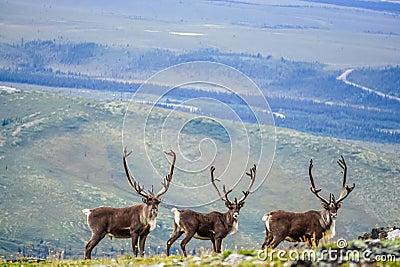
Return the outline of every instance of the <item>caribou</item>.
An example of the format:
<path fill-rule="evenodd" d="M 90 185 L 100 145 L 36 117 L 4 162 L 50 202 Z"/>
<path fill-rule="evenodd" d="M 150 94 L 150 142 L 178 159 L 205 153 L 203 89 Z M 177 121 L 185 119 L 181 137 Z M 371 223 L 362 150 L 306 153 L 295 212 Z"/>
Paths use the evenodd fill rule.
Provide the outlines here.
<path fill-rule="evenodd" d="M 323 209 L 322 211 L 309 210 L 303 213 L 288 212 L 281 210 L 272 211 L 272 212 L 264 214 L 262 220 L 265 221 L 266 237 L 261 249 L 266 247 L 275 248 L 284 240 L 292 242 L 305 242 L 309 247 L 318 246 L 319 241 L 322 237 L 329 239 L 333 238 L 335 235 L 335 223 L 338 209 L 340 208 L 344 199 L 352 192 L 355 187 L 355 183 L 350 187 L 346 184 L 347 166 L 342 155 L 341 157 L 337 162 L 342 169 L 343 177 L 342 187 L 339 198 L 336 200 L 334 195 L 330 193 L 329 201 L 321 196 L 319 193 L 322 189 L 316 189 L 312 173 L 313 163 L 312 159 L 310 160 L 309 171 L 309 176 L 311 184 L 310 190 L 321 202 Z"/>
<path fill-rule="evenodd" d="M 111 238 L 132 238 L 132 243 L 133 253 L 136 258 L 138 251 L 138 240 L 139 242 L 140 254 L 143 258 L 146 238 L 151 231 L 155 229 L 156 225 L 156 220 L 158 212 L 158 206 L 162 200 L 161 196 L 166 193 L 172 180 L 176 157 L 175 153 L 172 150 L 165 153 L 173 158 L 169 173 L 164 179 L 162 183 L 162 188 L 159 192 L 155 194 L 153 188 L 146 193 L 144 190 L 144 185 L 140 185 L 131 174 L 127 165 L 126 159 L 133 151 L 127 152 L 126 147 L 123 152 L 123 163 L 126 176 L 130 185 L 136 193 L 143 197 L 142 199 L 143 203 L 137 205 L 121 208 L 105 207 L 101 207 L 93 209 L 86 209 L 82 210 L 87 216 L 87 222 L 90 229 L 91 229 L 92 235 L 85 247 L 85 259 L 91 259 L 91 253 L 94 247 L 107 235 Z"/>
<path fill-rule="evenodd" d="M 224 213 L 214 211 L 206 214 L 197 212 L 190 210 L 179 210 L 175 208 L 171 210 L 174 214 L 174 230 L 170 238 L 167 242 L 167 256 L 169 256 L 171 245 L 185 232 L 185 236 L 180 244 L 183 254 L 186 258 L 187 254 L 185 247 L 188 242 L 193 238 L 204 240 L 211 240 L 213 247 L 213 251 L 217 253 L 221 252 L 222 239 L 226 237 L 227 235 L 236 233 L 238 229 L 238 218 L 240 209 L 244 206 L 245 200 L 249 194 L 255 179 L 256 173 L 256 164 L 246 173 L 250 178 L 250 184 L 247 190 L 243 192 L 244 196 L 239 200 L 235 197 L 234 201 L 230 201 L 228 198 L 228 194 L 232 192 L 232 189 L 227 191 L 224 184 L 223 189 L 224 194 L 222 195 L 215 183 L 216 179 L 214 177 L 215 166 L 210 167 L 211 178 L 211 182 L 220 198 L 228 209 L 228 211 Z"/>

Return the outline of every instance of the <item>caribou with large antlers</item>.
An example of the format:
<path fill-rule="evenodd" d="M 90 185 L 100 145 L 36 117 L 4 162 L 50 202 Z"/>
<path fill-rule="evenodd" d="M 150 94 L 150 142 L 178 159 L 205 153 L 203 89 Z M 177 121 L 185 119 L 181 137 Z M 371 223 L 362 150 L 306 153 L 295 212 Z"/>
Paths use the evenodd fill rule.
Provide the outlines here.
<path fill-rule="evenodd" d="M 347 166 L 342 155 L 341 157 L 337 162 L 342 169 L 343 173 L 343 181 L 339 199 L 336 200 L 334 195 L 330 193 L 329 201 L 321 196 L 319 193 L 322 189 L 316 189 L 312 173 L 313 163 L 310 159 L 309 172 L 309 176 L 311 184 L 311 191 L 321 202 L 324 209 L 321 211 L 312 210 L 302 213 L 287 212 L 282 210 L 273 211 L 264 215 L 262 219 L 265 223 L 266 229 L 266 235 L 265 240 L 262 246 L 263 250 L 266 247 L 274 248 L 280 244 L 283 240 L 294 242 L 306 242 L 309 247 L 317 246 L 319 241 L 323 237 L 332 238 L 335 234 L 335 222 L 338 210 L 341 206 L 342 202 L 352 191 L 355 187 L 355 183 L 350 187 L 346 184 Z"/>
<path fill-rule="evenodd" d="M 83 211 L 87 216 L 87 222 L 92 232 L 92 236 L 85 248 L 85 259 L 90 259 L 92 250 L 106 235 L 117 238 L 132 238 L 132 243 L 133 253 L 136 258 L 138 251 L 138 242 L 139 240 L 140 256 L 144 257 L 144 248 L 146 239 L 150 231 L 154 230 L 156 226 L 156 219 L 158 211 L 158 206 L 162 200 L 161 196 L 166 193 L 172 180 L 176 157 L 175 153 L 172 150 L 165 153 L 173 158 L 169 173 L 164 179 L 162 183 L 163 187 L 158 193 L 154 193 L 153 188 L 146 193 L 144 190 L 144 184 L 142 187 L 131 175 L 126 162 L 126 158 L 130 155 L 132 151 L 128 152 L 125 147 L 123 154 L 123 163 L 125 172 L 129 183 L 133 190 L 142 197 L 143 204 L 136 205 L 122 208 L 104 207 L 95 208 L 91 210 L 85 208 Z"/>
<path fill-rule="evenodd" d="M 238 218 L 240 209 L 244 206 L 245 200 L 249 194 L 255 179 L 256 173 L 256 164 L 250 169 L 250 173 L 246 173 L 251 179 L 250 184 L 247 190 L 243 192 L 244 196 L 239 200 L 235 197 L 234 201 L 228 200 L 228 194 L 233 190 L 231 189 L 227 191 L 224 184 L 223 189 L 224 194 L 221 194 L 215 183 L 214 173 L 215 169 L 213 165 L 210 169 L 211 177 L 211 181 L 220 198 L 225 204 L 229 211 L 223 213 L 215 211 L 206 214 L 197 212 L 190 210 L 179 210 L 175 208 L 171 210 L 174 214 L 174 230 L 170 238 L 167 242 L 167 256 L 170 256 L 170 246 L 185 232 L 185 238 L 181 241 L 180 246 L 185 257 L 187 256 L 185 246 L 193 237 L 202 240 L 211 240 L 212 242 L 214 252 L 220 253 L 222 241 L 227 235 L 236 233 L 238 229 Z"/>

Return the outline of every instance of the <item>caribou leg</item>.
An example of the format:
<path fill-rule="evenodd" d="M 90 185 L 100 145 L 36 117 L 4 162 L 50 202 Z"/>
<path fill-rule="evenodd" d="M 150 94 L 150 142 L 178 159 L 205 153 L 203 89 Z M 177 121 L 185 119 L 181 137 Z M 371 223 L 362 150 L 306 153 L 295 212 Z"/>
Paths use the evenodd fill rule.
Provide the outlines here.
<path fill-rule="evenodd" d="M 175 230 L 171 236 L 171 237 L 167 242 L 167 256 L 171 255 L 170 254 L 170 248 L 172 245 L 184 232 L 180 230 L 176 231 Z"/>
<path fill-rule="evenodd" d="M 190 241 L 193 236 L 194 236 L 195 232 L 187 232 L 185 237 L 184 238 L 181 242 L 180 244 L 184 257 L 187 257 L 186 249 L 185 248 L 186 244 Z"/>
<path fill-rule="evenodd" d="M 213 247 L 213 251 L 216 252 L 216 247 L 215 240 L 213 235 L 211 235 L 211 240 Z"/>
<path fill-rule="evenodd" d="M 221 253 L 222 238 L 218 237 L 214 239 L 216 240 L 215 241 L 216 253 Z"/>
<path fill-rule="evenodd" d="M 134 257 L 137 257 L 138 251 L 138 240 L 139 236 L 137 234 L 133 234 L 132 237 L 132 245 L 133 253 Z"/>
<path fill-rule="evenodd" d="M 87 244 L 86 243 L 85 250 L 85 259 L 91 259 L 91 253 L 94 247 L 105 237 L 105 233 L 101 233 L 103 234 L 93 234 L 91 238 Z"/>
<path fill-rule="evenodd" d="M 270 243 L 272 242 L 273 238 L 269 231 L 266 228 L 266 235 L 265 240 L 262 246 L 262 249 L 266 249 L 264 248 L 269 247 Z"/>
<path fill-rule="evenodd" d="M 313 247 L 317 247 L 319 242 L 317 238 L 315 237 L 307 237 L 309 238 L 305 238 L 307 239 L 305 240 L 308 247 L 313 248 Z"/>
<path fill-rule="evenodd" d="M 139 240 L 140 256 L 143 257 L 144 257 L 145 247 L 145 242 L 148 235 L 149 234 L 144 234 L 146 235 L 141 235 L 139 239 Z"/>
<path fill-rule="evenodd" d="M 268 247 L 272 248 L 273 249 L 275 248 L 285 239 L 286 235 L 274 235 L 272 241 L 270 242 Z"/>

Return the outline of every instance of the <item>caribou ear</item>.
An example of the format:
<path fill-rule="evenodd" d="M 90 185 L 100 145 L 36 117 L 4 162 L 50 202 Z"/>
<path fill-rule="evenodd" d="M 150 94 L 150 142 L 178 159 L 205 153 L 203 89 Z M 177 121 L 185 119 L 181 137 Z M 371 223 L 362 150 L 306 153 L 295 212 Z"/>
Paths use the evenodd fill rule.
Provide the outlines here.
<path fill-rule="evenodd" d="M 227 202 L 225 202 L 225 206 L 228 208 L 230 208 L 230 204 Z"/>
<path fill-rule="evenodd" d="M 142 198 L 143 203 L 147 204 L 147 198 Z"/>
<path fill-rule="evenodd" d="M 339 209 L 341 207 L 342 203 L 341 202 L 337 202 L 339 203 L 336 203 L 336 209 Z"/>

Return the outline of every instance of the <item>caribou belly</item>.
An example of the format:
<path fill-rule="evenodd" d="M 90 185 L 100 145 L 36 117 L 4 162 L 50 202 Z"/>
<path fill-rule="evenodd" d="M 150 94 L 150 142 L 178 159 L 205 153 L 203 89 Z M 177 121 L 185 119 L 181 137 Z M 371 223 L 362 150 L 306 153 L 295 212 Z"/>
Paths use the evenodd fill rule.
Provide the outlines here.
<path fill-rule="evenodd" d="M 193 237 L 197 239 L 204 240 L 211 240 L 211 237 L 209 236 L 202 236 L 197 233 L 193 236 Z"/>
<path fill-rule="evenodd" d="M 211 230 L 206 230 L 200 229 L 195 233 L 194 238 L 202 240 L 211 240 L 211 237 L 215 235 L 215 232 Z"/>
<path fill-rule="evenodd" d="M 114 238 L 127 238 L 131 237 L 130 230 L 130 228 L 128 227 L 124 228 L 123 228 L 116 230 L 109 231 L 106 235 L 110 237 L 111 239 Z"/>

